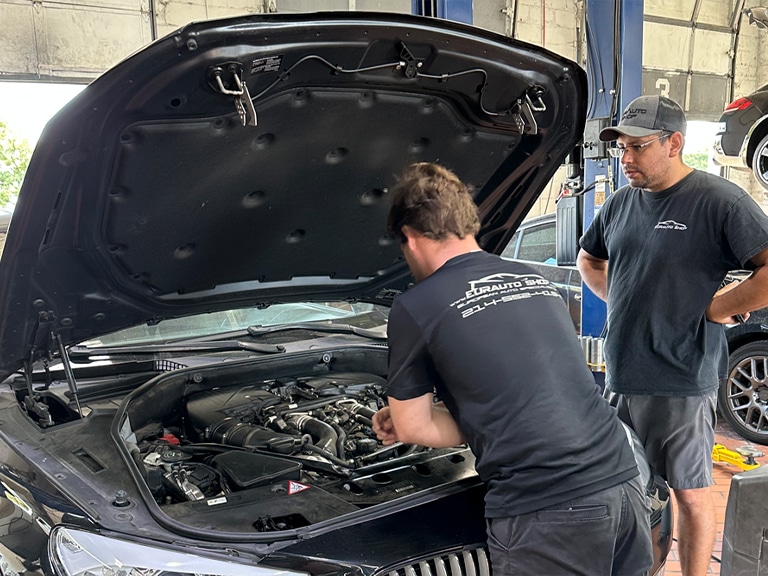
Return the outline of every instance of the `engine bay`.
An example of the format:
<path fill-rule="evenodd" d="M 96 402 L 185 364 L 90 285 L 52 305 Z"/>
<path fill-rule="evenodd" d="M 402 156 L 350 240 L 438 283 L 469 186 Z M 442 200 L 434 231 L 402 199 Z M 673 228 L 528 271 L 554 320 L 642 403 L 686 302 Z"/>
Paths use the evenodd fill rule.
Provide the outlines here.
<path fill-rule="evenodd" d="M 244 532 L 268 532 L 300 528 L 474 475 L 474 458 L 467 447 L 435 450 L 399 443 L 384 447 L 372 430 L 372 417 L 385 404 L 384 375 L 350 368 L 342 353 L 313 364 L 308 371 L 301 362 L 290 370 L 280 367 L 278 375 L 262 376 L 264 370 L 208 368 L 182 375 L 167 374 L 141 388 L 126 402 L 126 417 L 120 433 L 153 502 L 171 518 L 202 529 Z"/>

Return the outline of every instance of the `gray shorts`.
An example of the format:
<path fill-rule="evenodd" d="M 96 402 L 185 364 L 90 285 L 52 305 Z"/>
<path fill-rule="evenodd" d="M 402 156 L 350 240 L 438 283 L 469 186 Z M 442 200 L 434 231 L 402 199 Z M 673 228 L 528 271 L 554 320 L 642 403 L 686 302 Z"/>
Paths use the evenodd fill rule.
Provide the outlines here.
<path fill-rule="evenodd" d="M 716 422 L 717 391 L 700 396 L 675 397 L 640 395 L 620 395 L 618 406 L 619 417 L 635 430 L 643 444 L 651 467 L 668 482 L 671 488 L 681 490 L 709 487 L 713 484 L 712 452 L 714 444 L 714 429 Z"/>

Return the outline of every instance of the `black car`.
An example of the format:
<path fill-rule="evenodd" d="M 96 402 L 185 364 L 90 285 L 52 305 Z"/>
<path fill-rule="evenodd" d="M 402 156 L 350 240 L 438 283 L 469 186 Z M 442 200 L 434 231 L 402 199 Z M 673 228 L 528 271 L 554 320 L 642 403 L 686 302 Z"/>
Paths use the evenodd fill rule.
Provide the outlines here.
<path fill-rule="evenodd" d="M 752 313 L 745 323 L 726 326 L 725 330 L 729 351 L 728 375 L 719 388 L 718 407 L 720 412 L 736 432 L 746 439 L 758 443 L 768 445 L 768 307 Z M 556 213 L 550 213 L 527 220 L 519 227 L 502 253 L 505 258 L 522 260 L 534 267 L 544 277 L 556 284 L 567 304 L 577 333 L 581 333 L 581 304 L 582 282 L 581 276 L 576 266 L 558 266 L 556 254 L 557 237 L 556 232 Z M 738 280 L 745 272 L 734 271 L 728 280 Z"/>
<path fill-rule="evenodd" d="M 502 257 L 524 261 L 544 277 L 551 281 L 557 287 L 567 306 L 578 335 L 581 333 L 581 319 L 582 283 L 580 274 L 575 266 L 558 266 L 557 252 L 556 213 L 548 213 L 524 221 L 514 234 L 502 253 Z"/>
<path fill-rule="evenodd" d="M 191 24 L 141 50 L 93 82 L 48 124 L 33 154 L 0 260 L 0 495 L 0 564 L 3 574 L 95 575 L 196 574 L 231 576 L 489 574 L 483 507 L 484 492 L 467 446 L 435 450 L 409 445 L 382 446 L 371 429 L 371 417 L 383 405 L 387 364 L 386 321 L 390 303 L 413 282 L 396 240 L 387 234 L 388 190 L 403 167 L 415 161 L 440 161 L 473 185 L 482 220 L 479 242 L 498 254 L 584 128 L 587 77 L 575 63 L 538 48 L 457 23 L 417 17 L 340 12 L 305 15 L 262 15 Z M 664 485 L 648 484 L 658 571 L 671 545 L 671 506 Z"/>
<path fill-rule="evenodd" d="M 716 165 L 752 171 L 757 181 L 764 189 L 768 191 L 768 84 L 745 97 L 741 97 L 728 104 L 720 118 L 712 152 L 712 159 Z"/>

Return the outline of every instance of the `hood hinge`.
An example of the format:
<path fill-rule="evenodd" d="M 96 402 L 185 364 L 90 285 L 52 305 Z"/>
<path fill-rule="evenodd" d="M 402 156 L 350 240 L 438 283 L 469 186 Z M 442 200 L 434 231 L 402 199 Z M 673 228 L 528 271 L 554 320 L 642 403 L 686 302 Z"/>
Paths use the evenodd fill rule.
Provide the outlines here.
<path fill-rule="evenodd" d="M 24 363 L 24 377 L 28 395 L 23 400 L 23 407 L 27 414 L 36 418 L 39 425 L 44 428 L 54 425 L 48 405 L 40 401 L 40 396 L 32 386 L 32 375 L 35 356 L 46 351 L 50 357 L 50 343 L 46 343 L 47 335 L 54 320 L 53 314 L 49 312 L 39 312 L 35 329 L 32 334 L 29 350 L 29 357 Z"/>
<path fill-rule="evenodd" d="M 46 383 L 43 389 L 48 390 L 51 382 L 48 362 L 51 358 L 54 349 L 58 349 L 70 392 L 75 403 L 78 415 L 82 418 L 83 414 L 79 399 L 77 384 L 71 366 L 69 357 L 60 335 L 56 331 L 56 316 L 52 311 L 42 312 L 38 315 L 37 326 L 33 334 L 33 344 L 31 348 L 30 355 L 24 367 L 24 373 L 28 394 L 24 401 L 24 406 L 28 413 L 33 414 L 38 417 L 41 426 L 45 427 L 54 425 L 47 405 L 40 401 L 40 396 L 34 389 L 32 385 L 32 374 L 35 357 L 37 355 L 43 356 L 43 351 L 48 355 L 42 359 L 45 363 Z"/>
<path fill-rule="evenodd" d="M 32 370 L 32 362 L 31 358 L 24 363 L 24 376 L 28 393 L 24 398 L 23 403 L 23 407 L 27 414 L 31 416 L 34 415 L 37 419 L 39 425 L 44 428 L 49 427 L 54 425 L 48 406 L 40 401 L 40 397 L 34 390 L 32 386 L 31 376 Z"/>

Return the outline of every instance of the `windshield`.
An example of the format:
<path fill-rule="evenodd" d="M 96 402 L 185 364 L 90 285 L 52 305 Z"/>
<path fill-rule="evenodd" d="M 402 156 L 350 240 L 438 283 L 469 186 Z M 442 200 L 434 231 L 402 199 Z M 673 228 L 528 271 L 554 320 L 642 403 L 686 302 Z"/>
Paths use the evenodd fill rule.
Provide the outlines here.
<path fill-rule="evenodd" d="M 229 310 L 166 320 L 150 325 L 142 325 L 129 328 L 83 342 L 83 346 L 94 347 L 146 343 L 167 342 L 182 339 L 205 337 L 243 330 L 251 326 L 289 326 L 296 323 L 327 321 L 337 322 L 363 328 L 373 328 L 386 323 L 388 308 L 366 303 L 330 302 L 326 303 L 300 303 L 276 304 L 263 309 L 253 308 Z"/>

